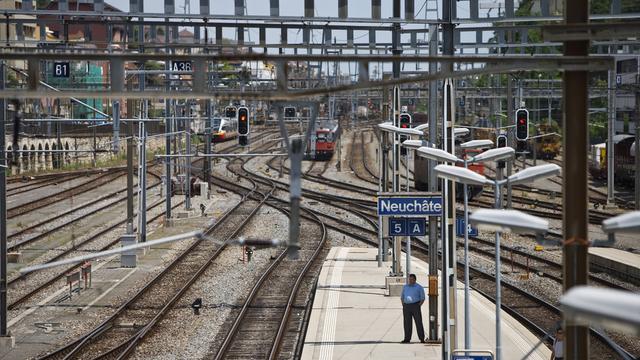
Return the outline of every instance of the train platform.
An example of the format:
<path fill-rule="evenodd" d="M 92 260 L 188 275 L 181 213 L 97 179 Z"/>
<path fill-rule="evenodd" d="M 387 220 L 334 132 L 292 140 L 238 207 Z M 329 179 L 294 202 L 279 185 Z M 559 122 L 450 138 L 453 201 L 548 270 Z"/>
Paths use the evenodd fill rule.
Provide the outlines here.
<path fill-rule="evenodd" d="M 403 333 L 402 307 L 399 297 L 386 296 L 385 279 L 390 263 L 378 268 L 376 259 L 377 249 L 334 247 L 329 253 L 323 265 L 319 279 L 302 355 L 302 360 L 359 359 L 441 359 L 441 344 L 420 344 L 414 331 L 412 343 L 402 345 Z M 472 290 L 471 306 L 473 349 L 483 350 L 495 348 L 495 321 L 494 304 Z M 521 359 L 538 342 L 538 338 L 503 310 L 502 317 L 503 357 L 509 359 Z M 413 257 L 412 262 L 413 272 L 417 274 L 418 282 L 426 288 L 428 264 Z M 542 345 L 528 358 L 543 360 L 550 359 L 550 350 Z M 458 282 L 458 308 L 460 315 L 459 324 L 463 324 L 463 303 L 464 289 L 462 283 Z M 422 312 L 426 332 L 428 324 L 428 306 L 425 302 Z M 458 341 L 462 345 L 464 341 L 464 328 L 458 326 Z"/>
<path fill-rule="evenodd" d="M 589 247 L 589 257 L 590 267 L 595 271 L 604 272 L 630 282 L 640 285 L 640 254 L 630 252 L 614 248 Z"/>

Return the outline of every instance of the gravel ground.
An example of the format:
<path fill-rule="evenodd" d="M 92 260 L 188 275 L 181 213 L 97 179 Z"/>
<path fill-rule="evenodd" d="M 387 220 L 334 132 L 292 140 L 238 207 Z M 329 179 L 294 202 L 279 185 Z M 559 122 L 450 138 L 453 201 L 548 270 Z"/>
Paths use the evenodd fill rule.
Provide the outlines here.
<path fill-rule="evenodd" d="M 551 303 L 557 305 L 560 297 L 563 292 L 562 285 L 553 280 L 531 272 L 528 279 L 522 277 L 523 274 L 521 270 L 516 269 L 514 273 L 511 273 L 511 266 L 503 262 L 502 268 L 502 280 L 515 285 Z M 640 338 L 628 335 L 615 333 L 610 333 L 613 339 L 626 349 L 636 355 L 640 354 Z M 470 264 L 495 275 L 495 260 L 470 253 Z M 502 240 L 505 245 L 520 243 L 522 242 L 522 237 L 516 236 L 510 236 Z M 464 254 L 462 248 L 458 245 L 457 254 L 459 259 L 463 259 Z"/>
<path fill-rule="evenodd" d="M 41 284 L 58 274 L 63 268 L 58 267 L 37 272 L 31 275 L 28 280 L 30 285 L 21 283 L 12 288 L 9 294 L 9 302 L 10 302 L 34 288 L 33 284 Z M 125 230 L 126 226 L 119 226 L 116 230 L 111 231 L 88 244 L 79 246 L 78 251 L 74 251 L 63 258 L 69 258 L 91 252 L 98 251 L 105 246 L 119 237 Z M 85 228 L 75 240 L 76 244 L 80 244 L 104 229 L 122 219 L 118 217 L 116 221 L 111 221 L 89 229 Z M 29 302 L 30 304 L 37 303 L 48 296 L 66 283 L 64 278 L 57 282 L 57 286 L 51 286 L 46 290 L 34 296 Z M 45 263 L 68 247 L 66 244 L 63 248 L 59 248 L 47 251 L 30 263 L 35 264 Z M 164 212 L 164 206 L 159 206 L 147 212 L 147 218 L 150 219 L 154 216 Z M 148 226 L 148 232 L 152 231 L 159 226 L 159 221 L 156 221 Z M 111 211 L 112 214 L 117 214 L 122 209 L 116 209 Z M 148 201 L 151 201 L 152 195 L 148 195 Z M 104 217 L 104 213 L 95 216 Z M 29 304 L 24 304 L 23 307 Z"/>
<path fill-rule="evenodd" d="M 183 250 L 189 246 L 191 241 L 185 242 L 177 242 L 152 250 L 161 252 L 160 260 L 153 263 L 145 262 L 144 257 L 139 260 L 139 267 L 145 270 L 137 272 L 138 276 L 135 280 L 130 280 L 120 285 L 119 291 L 113 292 L 108 300 L 111 306 L 105 307 L 95 306 L 78 316 L 70 315 L 75 312 L 75 307 L 67 308 L 63 306 L 58 306 L 54 308 L 43 308 L 43 311 L 37 311 L 10 329 L 17 339 L 21 339 L 20 333 L 29 334 L 33 333 L 33 324 L 40 322 L 60 322 L 60 328 L 64 329 L 63 335 L 55 340 L 48 352 L 80 336 L 96 326 L 113 312 L 120 304 L 129 299 L 147 283 Z M 149 228 L 148 239 L 153 239 L 172 234 L 176 234 L 194 230 L 194 228 L 201 228 L 206 219 L 198 216 L 190 219 L 178 220 L 171 228 L 164 228 L 157 224 L 155 228 Z M 208 211 L 213 219 L 222 214 L 224 210 L 232 206 L 238 201 L 239 197 L 233 194 L 216 194 Z M 200 197 L 192 198 L 193 207 L 198 209 L 200 202 Z M 17 310 L 10 312 L 10 319 L 17 315 Z M 99 272 L 94 272 L 94 279 L 99 276 Z M 217 196 L 221 201 L 215 201 Z M 159 211 L 164 210 L 160 206 Z M 101 262 L 97 261 L 94 266 Z"/>
<path fill-rule="evenodd" d="M 142 359 L 169 359 L 182 358 L 195 359 L 204 358 L 209 351 L 211 341 L 233 309 L 240 307 L 257 278 L 270 262 L 272 257 L 277 255 L 282 249 L 255 249 L 251 262 L 243 263 L 241 249 L 236 246 L 224 250 L 218 259 L 205 271 L 200 280 L 196 282 L 151 335 L 136 351 L 133 358 Z M 259 237 L 286 238 L 288 234 L 288 219 L 278 211 L 264 206 L 259 210 L 258 214 L 245 229 L 241 235 L 248 237 Z M 204 304 L 199 315 L 194 315 L 190 305 L 196 298 L 201 298 Z"/>

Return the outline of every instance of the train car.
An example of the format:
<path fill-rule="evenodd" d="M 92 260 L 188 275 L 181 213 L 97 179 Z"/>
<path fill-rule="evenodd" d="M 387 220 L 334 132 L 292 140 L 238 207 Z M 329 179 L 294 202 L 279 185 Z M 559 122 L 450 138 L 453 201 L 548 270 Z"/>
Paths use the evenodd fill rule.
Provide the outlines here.
<path fill-rule="evenodd" d="M 468 199 L 471 200 L 480 195 L 483 190 L 483 186 L 472 185 L 467 186 Z M 460 159 L 465 157 L 470 158 L 484 151 L 483 150 L 475 149 L 464 149 L 458 156 Z M 462 183 L 456 182 L 456 199 L 460 201 L 464 200 L 464 187 Z M 485 170 L 482 162 L 477 164 L 469 164 L 468 169 L 480 174 L 483 175 Z M 461 164 L 457 164 L 457 166 L 464 166 Z"/>
<path fill-rule="evenodd" d="M 628 134 L 614 135 L 614 170 L 616 183 L 627 186 L 633 186 L 635 177 L 635 152 L 633 147 L 635 136 Z M 589 173 L 596 179 L 603 180 L 607 178 L 607 160 L 606 143 L 592 145 L 591 150 L 589 166 Z"/>
<path fill-rule="evenodd" d="M 337 141 L 340 134 L 340 127 L 336 124 L 334 125 L 322 125 L 316 128 L 315 135 L 315 139 L 312 139 L 313 143 L 310 141 L 307 147 L 307 158 L 314 160 L 326 161 L 332 158 L 335 151 Z"/>
<path fill-rule="evenodd" d="M 214 118 L 212 122 L 212 138 L 213 142 L 223 142 L 232 139 L 236 138 L 238 135 L 238 123 L 236 118 Z"/>
<path fill-rule="evenodd" d="M 539 124 L 537 128 L 537 134 L 546 136 L 537 137 L 527 142 L 527 149 L 531 158 L 533 155 L 533 146 L 535 146 L 536 157 L 540 159 L 553 160 L 560 153 L 561 147 L 560 129 L 557 123 L 554 121 L 550 124 Z"/>

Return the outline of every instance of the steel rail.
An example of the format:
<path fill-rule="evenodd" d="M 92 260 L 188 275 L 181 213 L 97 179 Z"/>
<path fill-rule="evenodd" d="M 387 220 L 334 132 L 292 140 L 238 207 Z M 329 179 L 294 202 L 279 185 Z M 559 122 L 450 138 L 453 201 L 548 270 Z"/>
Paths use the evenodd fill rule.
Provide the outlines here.
<path fill-rule="evenodd" d="M 279 327 L 270 352 L 269 359 L 273 360 L 277 358 L 280 352 L 285 331 L 292 312 L 295 300 L 302 282 L 304 278 L 308 273 L 313 263 L 317 261 L 321 251 L 326 243 L 327 239 L 327 233 L 325 224 L 312 212 L 308 212 L 315 218 L 317 223 L 321 226 L 322 232 L 322 238 L 315 250 L 296 279 L 287 302 L 284 315 Z"/>
<path fill-rule="evenodd" d="M 8 249 L 10 251 L 14 251 L 26 245 L 48 236 L 57 231 L 84 219 L 99 212 L 109 208 L 127 199 L 126 196 L 110 202 L 86 213 L 74 219 L 72 219 L 29 238 L 19 241 L 14 242 Z M 23 229 L 8 236 L 9 239 L 18 237 L 21 235 L 48 224 L 53 221 L 106 200 L 118 194 L 126 191 L 126 189 L 122 189 L 100 197 L 97 199 L 89 201 L 67 211 L 58 214 Z M 148 190 L 152 189 L 160 185 L 162 182 L 157 182 L 146 187 Z M 160 176 L 150 171 L 147 172 L 159 180 Z"/>
<path fill-rule="evenodd" d="M 123 359 L 132 354 L 136 347 L 154 327 L 168 312 L 173 306 L 199 277 L 208 269 L 210 265 L 226 247 L 225 245 L 219 247 L 209 260 L 201 266 L 187 282 L 184 287 L 169 300 L 150 322 L 145 325 L 133 338 L 128 341 L 128 344 L 124 350 L 118 355 L 117 359 Z M 227 242 L 236 236 L 242 231 L 244 226 L 252 219 L 261 207 L 272 195 L 275 190 L 275 185 L 268 192 L 261 194 L 263 198 L 242 223 L 225 241 L 225 244 Z M 207 230 L 206 233 L 210 234 L 213 230 Z"/>
<path fill-rule="evenodd" d="M 72 187 L 48 196 L 30 201 L 16 206 L 7 210 L 7 219 L 11 219 L 53 204 L 60 201 L 67 199 L 81 192 L 92 190 L 112 182 L 123 176 L 123 170 L 117 170 L 112 172 L 108 172 L 97 177 Z"/>
<path fill-rule="evenodd" d="M 8 306 L 8 310 L 12 310 L 18 308 L 18 306 L 30 299 L 39 292 L 53 284 L 57 281 L 61 279 L 67 274 L 81 266 L 80 263 L 66 268 L 65 269 L 34 288 L 13 301 Z M 126 224 L 127 219 L 125 219 L 101 231 L 77 246 L 83 246 L 94 242 L 100 237 L 118 228 L 118 227 Z M 15 278 L 8 283 L 9 286 L 19 281 L 24 281 L 38 271 L 35 271 L 30 273 L 21 275 L 20 277 Z M 78 249 L 68 249 L 68 250 L 55 256 L 54 258 L 48 260 L 47 263 L 56 261 Z M 117 238 L 96 251 L 104 251 L 118 244 L 121 240 Z M 160 213 L 147 220 L 147 224 L 150 224 L 164 216 L 164 214 Z M 148 211 L 163 204 L 162 200 L 146 208 Z M 182 205 L 184 201 L 181 201 L 171 207 L 174 209 Z M 135 232 L 137 227 L 134 225 L 133 231 Z"/>
<path fill-rule="evenodd" d="M 91 331 L 68 344 L 41 358 L 42 359 L 49 359 L 61 356 L 66 360 L 83 349 L 87 344 L 91 340 L 98 337 L 112 326 L 112 322 L 132 304 L 136 301 L 154 285 L 164 278 L 177 264 L 181 262 L 183 258 L 193 251 L 203 240 L 199 239 L 183 252 L 132 297 L 117 309 L 116 312 L 109 317 Z M 209 233 L 214 230 L 225 222 L 237 209 L 241 207 L 246 199 L 244 196 L 238 203 L 220 217 L 217 222 L 210 226 L 205 232 Z"/>

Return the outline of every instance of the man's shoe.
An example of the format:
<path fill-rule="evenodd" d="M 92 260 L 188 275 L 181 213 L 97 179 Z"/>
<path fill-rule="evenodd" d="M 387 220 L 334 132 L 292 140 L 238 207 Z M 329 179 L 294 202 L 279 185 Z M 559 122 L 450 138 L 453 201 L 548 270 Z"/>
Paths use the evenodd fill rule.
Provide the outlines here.
<path fill-rule="evenodd" d="M 420 341 L 421 343 L 425 343 L 427 342 L 423 339 L 421 339 Z"/>
<path fill-rule="evenodd" d="M 406 339 L 402 341 L 400 342 L 402 343 L 410 343 L 410 340 L 406 340 Z"/>

